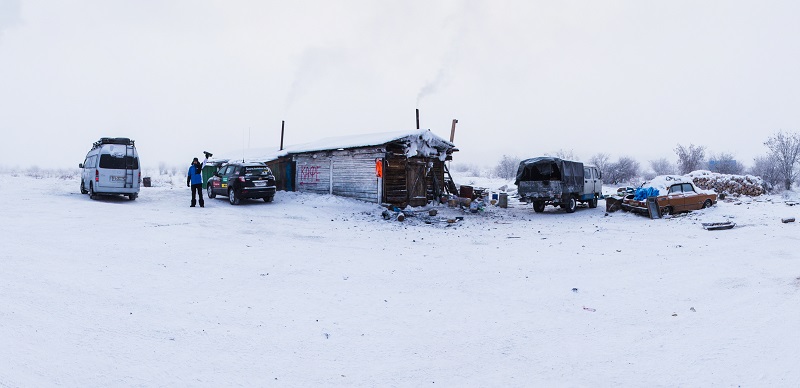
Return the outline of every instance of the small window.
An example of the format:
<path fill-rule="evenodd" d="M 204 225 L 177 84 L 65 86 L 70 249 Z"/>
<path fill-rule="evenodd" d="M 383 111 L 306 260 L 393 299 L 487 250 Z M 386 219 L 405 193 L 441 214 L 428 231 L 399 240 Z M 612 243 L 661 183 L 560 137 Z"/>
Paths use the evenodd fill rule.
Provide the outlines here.
<path fill-rule="evenodd" d="M 228 175 L 232 172 L 233 166 L 232 166 L 228 165 L 230 166 L 226 166 L 222 172 L 222 175 Z"/>
<path fill-rule="evenodd" d="M 683 192 L 688 193 L 694 192 L 693 186 L 691 184 L 687 183 L 683 183 L 682 185 L 683 189 Z"/>
<path fill-rule="evenodd" d="M 585 179 L 592 179 L 592 173 L 590 168 L 584 168 L 584 173 Z"/>
<path fill-rule="evenodd" d="M 670 187 L 669 192 L 670 194 L 675 193 L 680 193 L 682 192 L 681 185 L 674 185 Z"/>

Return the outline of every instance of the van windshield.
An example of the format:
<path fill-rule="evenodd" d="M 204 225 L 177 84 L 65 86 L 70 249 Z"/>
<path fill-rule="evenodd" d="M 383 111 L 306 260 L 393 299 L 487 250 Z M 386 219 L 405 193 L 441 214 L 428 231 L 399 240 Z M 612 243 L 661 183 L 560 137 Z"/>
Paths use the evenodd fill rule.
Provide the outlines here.
<path fill-rule="evenodd" d="M 109 154 L 101 154 L 100 157 L 99 167 L 107 169 L 139 169 L 139 163 L 138 158 L 131 156 L 127 156 L 115 157 Z"/>

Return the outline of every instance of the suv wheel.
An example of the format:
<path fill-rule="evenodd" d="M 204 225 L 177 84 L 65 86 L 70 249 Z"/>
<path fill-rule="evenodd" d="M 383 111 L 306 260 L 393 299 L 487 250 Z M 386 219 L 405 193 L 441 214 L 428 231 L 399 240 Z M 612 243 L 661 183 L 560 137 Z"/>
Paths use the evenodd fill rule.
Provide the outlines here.
<path fill-rule="evenodd" d="M 240 202 L 240 198 L 236 195 L 236 191 L 233 189 L 229 189 L 229 193 L 228 194 L 229 198 L 229 202 L 233 205 L 238 205 Z"/>
<path fill-rule="evenodd" d="M 269 197 L 265 197 L 262 199 L 266 202 L 272 202 L 274 198 L 274 196 L 267 196 Z"/>
<path fill-rule="evenodd" d="M 207 197 L 211 199 L 215 198 L 216 196 L 212 189 L 212 185 L 209 183 L 207 183 Z"/>
<path fill-rule="evenodd" d="M 574 197 L 570 197 L 564 205 L 563 207 L 567 213 L 571 213 L 575 212 L 577 206 L 577 202 L 575 198 Z"/>

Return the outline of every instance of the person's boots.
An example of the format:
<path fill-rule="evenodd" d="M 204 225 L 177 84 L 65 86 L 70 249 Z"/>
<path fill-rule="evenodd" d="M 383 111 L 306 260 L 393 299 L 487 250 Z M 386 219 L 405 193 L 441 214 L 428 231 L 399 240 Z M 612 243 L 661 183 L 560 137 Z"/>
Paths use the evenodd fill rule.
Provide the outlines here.
<path fill-rule="evenodd" d="M 197 200 L 193 199 L 192 198 L 190 207 L 195 207 L 196 203 L 196 201 Z"/>
<path fill-rule="evenodd" d="M 200 199 L 199 202 L 199 204 L 201 208 L 204 207 L 204 203 L 203 199 Z"/>

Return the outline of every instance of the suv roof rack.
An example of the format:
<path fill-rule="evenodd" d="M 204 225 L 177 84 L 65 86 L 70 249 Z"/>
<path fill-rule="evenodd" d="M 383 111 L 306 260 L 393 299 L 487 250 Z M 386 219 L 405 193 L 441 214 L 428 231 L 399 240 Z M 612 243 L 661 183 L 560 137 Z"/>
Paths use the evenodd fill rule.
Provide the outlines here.
<path fill-rule="evenodd" d="M 101 146 L 105 144 L 114 144 L 129 145 L 134 146 L 134 141 L 128 138 L 119 137 L 115 138 L 106 137 L 102 137 L 97 141 L 93 143 L 93 149 Z"/>

